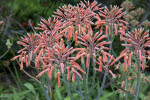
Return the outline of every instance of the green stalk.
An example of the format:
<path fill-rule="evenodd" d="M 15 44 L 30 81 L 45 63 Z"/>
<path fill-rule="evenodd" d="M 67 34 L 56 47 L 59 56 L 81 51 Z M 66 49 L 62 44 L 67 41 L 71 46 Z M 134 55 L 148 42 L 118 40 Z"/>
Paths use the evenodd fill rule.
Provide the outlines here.
<path fill-rule="evenodd" d="M 83 100 L 83 97 L 81 88 L 79 80 L 79 76 L 76 74 L 77 83 L 79 92 L 80 94 L 81 100 Z"/>
<path fill-rule="evenodd" d="M 47 92 L 48 90 L 50 94 L 50 98 L 52 98 L 52 100 L 55 100 L 52 88 L 51 83 L 51 79 L 48 78 L 48 85 Z"/>
<path fill-rule="evenodd" d="M 89 61 L 88 66 L 86 74 L 85 83 L 84 92 L 85 90 L 84 96 L 84 100 L 88 100 L 88 79 L 89 73 L 89 69 L 90 65 L 89 67 L 90 63 L 90 55 L 88 61 L 88 63 Z"/>
<path fill-rule="evenodd" d="M 89 95 L 90 93 L 94 88 L 95 84 L 96 71 L 95 68 L 95 63 L 94 56 L 92 56 L 93 66 L 93 74 L 92 81 L 92 85 L 88 93 Z"/>
<path fill-rule="evenodd" d="M 71 93 L 69 84 L 67 80 L 66 79 L 65 75 L 63 73 L 63 80 L 68 92 L 69 97 L 70 95 L 71 100 L 73 100 L 72 94 Z"/>
<path fill-rule="evenodd" d="M 86 75 L 83 75 L 83 79 L 84 79 L 83 83 L 84 87 L 84 95 L 83 99 L 86 100 L 85 96 L 86 94 L 85 89 L 86 91 L 86 85 L 85 87 L 86 81 Z M 85 66 L 85 62 L 84 57 L 83 55 L 83 60 L 84 60 L 82 64 L 83 71 L 84 70 L 86 70 Z"/>
<path fill-rule="evenodd" d="M 15 71 L 16 77 L 17 82 L 18 81 L 20 89 L 23 89 L 22 83 L 19 77 L 18 72 L 14 63 L 13 62 L 13 66 Z"/>
<path fill-rule="evenodd" d="M 137 75 L 137 82 L 136 86 L 135 99 L 133 100 L 138 100 L 139 91 L 140 89 L 141 77 L 141 73 L 140 66 L 141 62 L 139 56 L 138 57 L 139 53 L 137 53 L 137 57 L 138 55 L 137 60 L 137 66 L 138 70 Z"/>
<path fill-rule="evenodd" d="M 46 100 L 51 100 L 49 96 L 47 90 L 46 92 L 46 88 L 45 88 L 41 77 L 39 77 L 43 90 L 46 96 Z"/>
<path fill-rule="evenodd" d="M 98 95 L 96 99 L 96 100 L 100 100 L 99 99 L 101 95 L 106 81 L 107 71 L 109 69 L 106 69 L 104 75 L 102 84 L 100 89 L 98 93 Z"/>
<path fill-rule="evenodd" d="M 126 76 L 125 85 L 125 89 L 128 90 L 128 73 Z M 128 100 L 128 93 L 126 93 L 125 96 L 125 100 Z"/>
<path fill-rule="evenodd" d="M 48 92 L 45 87 L 43 82 L 42 77 L 39 77 L 39 79 L 41 83 L 42 88 L 46 97 L 46 100 L 51 100 L 51 99 L 48 94 Z M 39 73 L 38 69 L 37 71 L 36 69 L 37 73 Z M 48 87 L 47 86 L 47 88 L 48 88 Z"/>

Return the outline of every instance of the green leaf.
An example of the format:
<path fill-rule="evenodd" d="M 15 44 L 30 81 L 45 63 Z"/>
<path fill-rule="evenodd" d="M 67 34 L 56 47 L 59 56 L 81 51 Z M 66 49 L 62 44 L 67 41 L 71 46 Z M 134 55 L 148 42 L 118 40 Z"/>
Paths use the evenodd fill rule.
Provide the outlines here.
<path fill-rule="evenodd" d="M 70 100 L 70 97 L 68 95 L 65 99 L 64 97 L 64 100 Z"/>
<path fill-rule="evenodd" d="M 12 94 L 0 94 L 0 99 L 4 98 L 8 98 L 12 96 Z"/>
<path fill-rule="evenodd" d="M 111 93 L 108 93 L 101 97 L 99 100 L 109 100 L 108 97 L 111 97 L 115 94 L 119 92 L 112 93 L 114 92 L 109 92 Z"/>
<path fill-rule="evenodd" d="M 32 90 L 33 93 L 36 94 L 35 89 L 33 85 L 29 83 L 25 83 L 24 85 L 27 89 Z"/>
<path fill-rule="evenodd" d="M 55 88 L 56 90 L 55 91 L 57 96 L 55 96 L 59 99 L 57 100 L 62 100 L 62 96 L 61 95 L 60 90 L 56 84 Z"/>

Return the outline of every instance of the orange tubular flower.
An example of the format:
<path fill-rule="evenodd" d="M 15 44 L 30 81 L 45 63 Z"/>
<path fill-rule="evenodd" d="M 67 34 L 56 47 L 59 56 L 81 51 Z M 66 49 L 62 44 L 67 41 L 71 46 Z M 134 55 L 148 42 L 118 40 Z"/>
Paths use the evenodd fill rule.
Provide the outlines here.
<path fill-rule="evenodd" d="M 87 57 L 86 62 L 86 68 L 88 68 L 89 62 L 89 56 L 91 55 L 87 54 L 86 59 Z"/>
<path fill-rule="evenodd" d="M 100 56 L 98 59 L 98 63 L 96 60 L 95 62 L 99 65 L 99 69 L 96 69 L 96 70 L 101 72 L 102 70 L 103 65 L 102 61 L 102 57 Z"/>
<path fill-rule="evenodd" d="M 60 78 L 60 72 L 56 73 L 58 74 L 58 87 L 60 88 L 61 87 Z"/>
<path fill-rule="evenodd" d="M 68 73 L 67 79 L 70 80 L 70 69 L 67 65 L 66 69 L 67 67 L 67 75 Z"/>
<path fill-rule="evenodd" d="M 72 80 L 73 84 L 75 81 L 75 75 L 74 68 L 72 68 L 73 71 Z"/>
<path fill-rule="evenodd" d="M 142 71 L 144 71 L 145 67 L 145 57 L 144 56 L 140 57 L 142 58 Z"/>
<path fill-rule="evenodd" d="M 54 67 L 52 66 L 48 72 L 47 73 L 49 79 L 51 79 L 52 71 Z"/>
<path fill-rule="evenodd" d="M 128 66 L 131 66 L 131 59 L 133 54 L 132 51 L 129 55 L 128 64 Z"/>
<path fill-rule="evenodd" d="M 127 69 L 127 61 L 128 57 L 126 56 L 124 56 L 124 70 L 126 73 Z"/>

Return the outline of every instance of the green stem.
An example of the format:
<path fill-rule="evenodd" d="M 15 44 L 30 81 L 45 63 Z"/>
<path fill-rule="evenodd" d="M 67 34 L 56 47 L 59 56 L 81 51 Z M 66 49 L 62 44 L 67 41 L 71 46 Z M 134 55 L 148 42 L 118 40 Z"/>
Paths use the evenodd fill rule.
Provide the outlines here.
<path fill-rule="evenodd" d="M 53 99 L 51 100 L 55 100 L 53 93 L 52 87 L 51 84 L 51 79 L 48 78 L 48 86 L 47 91 L 49 91 L 50 97 L 51 98 Z"/>
<path fill-rule="evenodd" d="M 76 90 L 72 83 L 68 81 L 68 82 L 70 86 L 70 88 L 71 86 L 73 90 L 81 97 L 83 96 L 79 93 L 80 92 Z"/>
<path fill-rule="evenodd" d="M 135 100 L 138 100 L 139 91 L 140 89 L 141 77 L 141 73 L 140 66 L 141 62 L 139 57 L 138 55 L 137 62 L 137 66 L 138 70 L 137 75 L 137 80 L 136 89 L 135 96 Z M 136 54 L 139 55 L 139 54 L 140 53 Z"/>
<path fill-rule="evenodd" d="M 128 90 L 128 73 L 125 81 L 125 89 Z M 125 100 L 128 100 L 128 93 L 126 93 L 125 96 Z"/>
<path fill-rule="evenodd" d="M 85 90 L 84 96 L 84 100 L 88 100 L 88 79 L 89 73 L 89 69 L 90 65 L 89 67 L 90 63 L 90 58 L 89 56 L 88 63 L 89 61 L 87 71 L 86 73 L 85 84 L 84 90 L 85 88 L 84 92 Z"/>
<path fill-rule="evenodd" d="M 79 77 L 76 73 L 76 76 L 78 88 L 80 95 L 78 95 L 82 98 L 80 99 L 83 100 L 83 97 L 81 88 L 79 80 Z"/>
<path fill-rule="evenodd" d="M 71 100 L 73 100 L 72 94 L 71 93 L 69 84 L 67 80 L 66 79 L 65 75 L 63 73 L 63 80 L 68 92 L 69 97 L 70 95 Z"/>
<path fill-rule="evenodd" d="M 41 77 L 39 77 L 43 90 L 46 96 L 46 100 L 50 100 L 50 98 L 47 91 L 46 92 L 46 88 L 45 88 Z"/>
<path fill-rule="evenodd" d="M 96 72 L 95 67 L 95 61 L 93 56 L 92 55 L 93 67 L 93 74 L 92 81 L 92 85 L 88 93 L 88 94 L 94 89 L 95 83 Z"/>
<path fill-rule="evenodd" d="M 99 99 L 102 93 L 106 80 L 107 73 L 107 69 L 106 68 L 104 75 L 102 84 L 100 89 L 98 93 L 98 95 L 96 99 L 96 100 L 100 100 Z"/>

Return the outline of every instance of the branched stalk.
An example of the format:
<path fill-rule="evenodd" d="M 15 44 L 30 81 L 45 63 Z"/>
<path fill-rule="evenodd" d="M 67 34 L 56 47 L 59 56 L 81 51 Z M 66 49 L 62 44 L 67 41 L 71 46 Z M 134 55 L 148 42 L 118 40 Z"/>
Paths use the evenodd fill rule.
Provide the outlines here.
<path fill-rule="evenodd" d="M 39 77 L 42 87 L 46 96 L 46 100 L 50 100 L 50 98 L 47 91 L 46 92 L 46 88 L 45 88 L 42 80 L 41 77 Z"/>
<path fill-rule="evenodd" d="M 127 74 L 125 82 L 125 89 L 128 90 L 128 74 Z M 125 96 L 125 100 L 128 100 L 128 93 L 126 93 Z"/>
<path fill-rule="evenodd" d="M 77 94 L 81 97 L 83 96 L 79 93 L 80 92 L 76 90 L 74 86 L 73 86 L 71 82 L 68 81 L 69 84 Z"/>
<path fill-rule="evenodd" d="M 106 80 L 107 73 L 107 69 L 106 68 L 104 75 L 101 87 L 98 93 L 98 95 L 96 99 L 96 100 L 100 100 L 99 99 L 102 93 Z"/>
<path fill-rule="evenodd" d="M 73 100 L 72 94 L 71 93 L 69 84 L 67 80 L 66 79 L 65 75 L 63 73 L 63 80 L 68 92 L 69 97 L 70 95 L 71 100 Z"/>
<path fill-rule="evenodd" d="M 135 96 L 135 100 L 138 100 L 139 91 L 140 89 L 141 77 L 141 73 L 140 66 L 141 62 L 139 56 L 137 58 L 137 66 L 138 70 L 137 75 L 137 80 L 136 89 Z M 139 53 L 136 54 L 139 55 Z"/>
<path fill-rule="evenodd" d="M 49 91 L 50 95 L 50 97 L 53 99 L 51 100 L 55 100 L 54 97 L 51 84 L 51 81 L 48 77 L 48 86 L 47 91 Z"/>
<path fill-rule="evenodd" d="M 88 66 L 86 74 L 85 83 L 85 87 L 84 90 L 85 88 L 84 92 L 85 90 L 84 96 L 84 100 L 88 100 L 88 80 L 89 72 L 90 60 L 90 55 L 88 61 Z"/>
<path fill-rule="evenodd" d="M 76 74 L 77 81 L 78 89 L 80 94 L 81 100 L 83 100 L 83 97 L 80 84 L 78 75 Z"/>
<path fill-rule="evenodd" d="M 94 56 L 92 56 L 93 66 L 93 74 L 92 81 L 92 85 L 88 93 L 89 95 L 90 93 L 94 88 L 95 84 L 96 71 L 95 68 L 95 63 Z"/>
<path fill-rule="evenodd" d="M 39 83 L 40 85 L 41 83 L 38 79 L 31 75 L 23 69 L 22 71 L 29 77 L 33 79 Z M 45 88 L 48 88 L 46 87 L 48 86 L 44 85 Z"/>
<path fill-rule="evenodd" d="M 130 95 L 135 96 L 135 94 L 131 93 L 131 92 L 126 90 L 119 86 L 117 84 L 115 81 L 117 79 L 111 81 L 115 86 L 116 88 L 121 90 L 126 93 Z M 110 80 L 112 79 L 107 75 L 107 78 Z"/>

